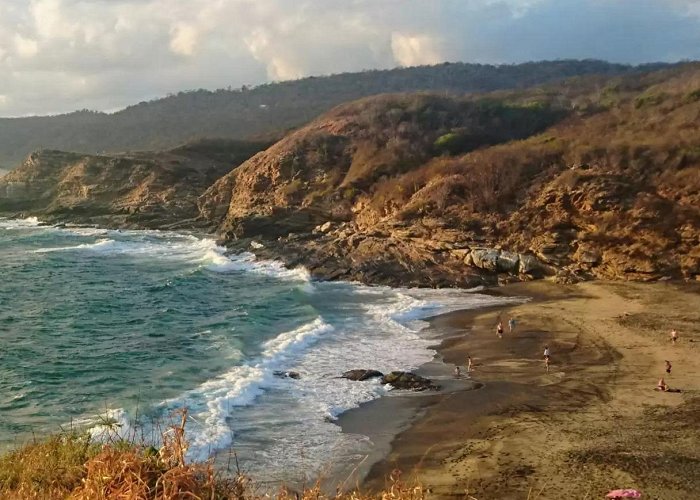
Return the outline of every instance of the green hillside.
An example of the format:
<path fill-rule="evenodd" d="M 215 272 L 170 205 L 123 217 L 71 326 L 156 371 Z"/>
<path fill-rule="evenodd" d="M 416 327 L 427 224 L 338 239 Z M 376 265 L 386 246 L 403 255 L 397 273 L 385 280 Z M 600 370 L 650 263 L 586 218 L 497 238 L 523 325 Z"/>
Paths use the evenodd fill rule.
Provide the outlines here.
<path fill-rule="evenodd" d="M 146 150 L 162 150 L 203 138 L 249 139 L 277 137 L 289 129 L 301 125 L 339 104 L 367 96 L 382 93 L 425 91 L 442 91 L 455 93 L 478 92 L 525 87 L 578 75 L 593 74 L 613 75 L 633 71 L 634 67 L 591 60 L 579 61 L 564 60 L 499 66 L 457 63 L 306 78 L 301 80 L 268 84 L 252 88 L 187 91 L 149 102 L 143 102 L 112 114 L 84 110 L 57 116 L 0 119 L 0 169 L 16 165 L 31 152 L 42 148 L 93 154 Z"/>

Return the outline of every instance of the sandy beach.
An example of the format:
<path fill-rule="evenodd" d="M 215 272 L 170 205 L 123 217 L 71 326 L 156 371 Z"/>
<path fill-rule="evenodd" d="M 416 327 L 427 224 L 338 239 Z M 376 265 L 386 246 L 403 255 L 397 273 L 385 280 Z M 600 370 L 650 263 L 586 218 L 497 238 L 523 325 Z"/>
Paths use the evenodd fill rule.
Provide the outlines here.
<path fill-rule="evenodd" d="M 383 458 L 367 457 L 365 487 L 380 488 L 391 470 L 398 469 L 429 487 L 433 498 L 520 499 L 599 499 L 611 488 L 639 488 L 646 498 L 667 499 L 695 498 L 700 488 L 700 299 L 700 284 L 657 283 L 653 284 L 590 282 L 567 286 L 542 281 L 509 285 L 491 293 L 532 297 L 532 301 L 512 307 L 452 313 L 433 319 L 431 328 L 440 336 L 439 359 L 423 368 L 423 373 L 445 379 L 455 364 L 464 365 L 469 354 L 476 365 L 470 381 L 464 378 L 449 381 L 444 392 L 416 397 L 383 398 L 344 415 L 340 422 L 346 432 L 368 430 Z M 654 390 L 661 377 L 680 394 Z M 551 366 L 547 373 L 541 356 L 546 344 L 551 349 Z M 497 338 L 495 326 L 500 315 L 506 331 L 502 339 Z M 511 316 L 518 320 L 514 333 L 509 333 L 506 323 Z M 674 346 L 669 335 L 674 327 L 680 338 Z M 665 374 L 665 360 L 672 361 L 672 374 Z"/>

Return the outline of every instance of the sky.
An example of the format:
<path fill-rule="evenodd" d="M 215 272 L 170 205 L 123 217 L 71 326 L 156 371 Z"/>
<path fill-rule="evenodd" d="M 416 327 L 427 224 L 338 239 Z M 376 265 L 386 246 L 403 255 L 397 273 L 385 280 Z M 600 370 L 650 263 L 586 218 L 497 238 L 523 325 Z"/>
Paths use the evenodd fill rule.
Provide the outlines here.
<path fill-rule="evenodd" d="M 591 58 L 628 63 L 700 59 L 700 0 L 0 0 L 0 116 L 44 115 L 83 109 L 112 111 L 146 100 L 185 90 L 201 88 L 216 89 L 344 72 L 459 61 L 498 64 L 550 59 Z"/>

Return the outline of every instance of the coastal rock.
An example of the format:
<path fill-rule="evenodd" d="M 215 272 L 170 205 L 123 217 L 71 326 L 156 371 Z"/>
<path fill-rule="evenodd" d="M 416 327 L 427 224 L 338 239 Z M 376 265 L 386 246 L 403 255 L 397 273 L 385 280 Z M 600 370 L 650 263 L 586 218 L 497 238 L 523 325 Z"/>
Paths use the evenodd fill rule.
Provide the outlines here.
<path fill-rule="evenodd" d="M 497 250 L 485 248 L 478 248 L 471 251 L 472 260 L 475 266 L 484 270 L 495 272 L 498 268 L 499 251 Z"/>
<path fill-rule="evenodd" d="M 108 155 L 96 155 L 47 150 L 38 151 L 28 156 L 23 163 L 0 180 L 0 213 L 20 210 L 40 217 L 49 223 L 58 221 L 97 224 L 101 226 L 149 228 L 201 227 L 209 223 L 198 218 L 202 208 L 198 206 L 198 198 L 210 185 L 230 170 L 232 162 L 245 160 L 266 146 L 266 143 L 217 140 L 203 140 L 166 151 L 125 153 Z M 208 215 L 213 217 L 221 211 L 213 206 Z M 224 202 L 223 197 L 211 201 Z"/>
<path fill-rule="evenodd" d="M 534 275 L 540 273 L 542 270 L 542 266 L 538 259 L 534 255 L 528 254 L 519 254 L 519 273 L 529 275 Z"/>
<path fill-rule="evenodd" d="M 420 391 L 427 390 L 438 390 L 439 388 L 431 380 L 410 372 L 394 371 L 389 374 L 383 376 L 381 380 L 382 384 L 388 384 L 397 389 Z"/>
<path fill-rule="evenodd" d="M 292 371 L 274 371 L 273 374 L 275 377 L 282 378 L 286 378 L 293 379 L 297 380 L 301 378 L 301 376 L 298 372 Z"/>
<path fill-rule="evenodd" d="M 368 380 L 374 378 L 379 378 L 384 377 L 384 374 L 376 370 L 366 369 L 355 369 L 347 371 L 342 374 L 342 378 L 344 378 L 355 381 L 363 381 Z"/>
<path fill-rule="evenodd" d="M 520 259 L 518 254 L 511 252 L 501 251 L 497 258 L 497 267 L 499 271 L 505 272 L 513 274 L 517 274 L 519 269 L 519 263 Z"/>

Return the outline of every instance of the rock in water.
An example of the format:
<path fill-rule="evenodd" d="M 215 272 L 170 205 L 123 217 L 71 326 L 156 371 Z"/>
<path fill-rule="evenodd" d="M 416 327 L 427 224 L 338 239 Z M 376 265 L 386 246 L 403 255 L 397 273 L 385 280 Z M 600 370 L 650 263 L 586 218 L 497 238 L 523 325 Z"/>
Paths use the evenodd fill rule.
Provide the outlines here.
<path fill-rule="evenodd" d="M 428 390 L 426 389 L 437 390 L 440 388 L 431 382 L 431 380 L 420 376 L 410 372 L 395 371 L 382 377 L 382 383 L 390 385 L 396 389 L 406 389 L 418 391 Z"/>
<path fill-rule="evenodd" d="M 377 378 L 384 377 L 384 374 L 376 370 L 364 369 L 353 369 L 355 370 L 350 370 L 343 373 L 342 378 L 344 378 L 355 381 L 364 381 L 373 378 Z"/>

